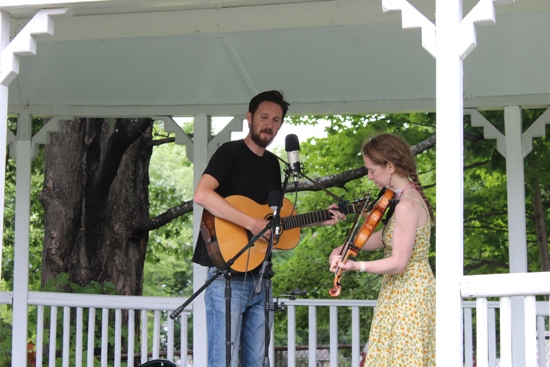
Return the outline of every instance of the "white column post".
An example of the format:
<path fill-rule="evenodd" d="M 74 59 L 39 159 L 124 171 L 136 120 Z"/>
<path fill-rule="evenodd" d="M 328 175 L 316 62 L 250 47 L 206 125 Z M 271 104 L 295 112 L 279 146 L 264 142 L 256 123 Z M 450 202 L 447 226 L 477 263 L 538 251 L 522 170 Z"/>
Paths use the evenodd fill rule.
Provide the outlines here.
<path fill-rule="evenodd" d="M 28 289 L 29 265 L 30 211 L 31 173 L 32 152 L 31 133 L 31 115 L 23 114 L 18 117 L 17 126 L 16 161 L 16 201 L 14 257 L 13 304 L 12 359 L 12 366 L 27 367 L 27 340 L 28 318 Z"/>
<path fill-rule="evenodd" d="M 436 167 L 438 184 L 436 189 L 437 207 L 437 218 L 436 263 L 437 271 L 436 320 L 437 324 L 436 339 L 436 362 L 437 366 L 456 367 L 463 367 L 463 320 L 460 284 L 463 273 L 463 62 L 459 56 L 458 46 L 460 42 L 459 24 L 462 18 L 462 0 L 436 0 L 436 54 L 436 111 L 437 115 L 436 126 L 437 135 L 436 154 Z"/>
<path fill-rule="evenodd" d="M 522 153 L 522 123 L 521 108 L 517 106 L 509 106 L 504 108 L 505 126 L 506 160 L 508 214 L 509 240 L 509 255 L 510 273 L 523 273 L 528 271 L 527 266 L 526 222 L 525 215 L 524 163 Z M 525 338 L 524 317 L 524 306 L 523 297 L 512 297 L 511 301 L 512 317 L 512 357 L 514 366 L 525 364 L 525 355 L 524 342 Z"/>
<path fill-rule="evenodd" d="M 509 106 L 504 108 L 505 126 L 506 160 L 508 213 L 509 239 L 510 273 L 527 272 L 527 257 L 525 203 L 524 174 L 524 167 L 522 143 L 522 123 L 521 108 L 518 106 Z"/>
<path fill-rule="evenodd" d="M 5 171 L 6 167 L 5 162 L 7 143 L 7 131 L 8 87 L 9 83 L 5 85 L 0 82 L 0 202 L 3 208 L 5 197 Z M 10 31 L 10 17 L 8 13 L 0 11 L 0 53 L 9 45 Z M 3 227 L 4 218 L 2 210 L 2 214 L 0 217 L 0 279 L 1 281 L 2 267 Z M 2 67 L 1 60 L 0 62 L 0 71 Z"/>
<path fill-rule="evenodd" d="M 194 117 L 194 141 L 193 145 L 194 165 L 194 190 L 209 160 L 208 147 L 211 134 L 211 117 L 203 114 Z M 207 348 L 206 321 L 206 312 L 203 293 L 193 301 L 193 365 L 200 366 L 207 366 Z M 207 271 L 205 267 L 193 263 L 193 286 L 195 292 L 206 282 Z M 193 209 L 193 217 L 194 239 L 196 239 L 200 233 L 200 227 L 202 211 L 202 207 L 195 203 Z"/>

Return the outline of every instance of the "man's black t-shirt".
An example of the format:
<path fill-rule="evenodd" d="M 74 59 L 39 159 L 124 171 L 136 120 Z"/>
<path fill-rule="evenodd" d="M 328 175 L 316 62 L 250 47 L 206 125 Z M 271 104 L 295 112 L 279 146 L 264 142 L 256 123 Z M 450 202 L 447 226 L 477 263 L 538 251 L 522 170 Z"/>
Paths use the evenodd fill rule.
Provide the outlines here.
<path fill-rule="evenodd" d="M 212 157 L 203 174 L 209 174 L 217 180 L 219 185 L 215 191 L 224 198 L 233 195 L 241 195 L 249 198 L 260 204 L 266 204 L 271 190 L 281 190 L 281 173 L 278 159 L 273 153 L 266 151 L 261 157 L 252 152 L 243 140 L 238 140 L 225 143 L 219 147 Z M 202 236 L 199 234 L 192 261 L 203 266 L 215 266 L 209 256 Z"/>

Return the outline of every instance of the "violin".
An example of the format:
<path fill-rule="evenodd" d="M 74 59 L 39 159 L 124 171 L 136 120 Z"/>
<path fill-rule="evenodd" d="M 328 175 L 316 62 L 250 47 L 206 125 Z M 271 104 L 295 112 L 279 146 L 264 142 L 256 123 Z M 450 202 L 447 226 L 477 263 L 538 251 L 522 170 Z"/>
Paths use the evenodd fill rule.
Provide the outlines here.
<path fill-rule="evenodd" d="M 395 191 L 389 187 L 385 187 L 380 192 L 377 199 L 371 203 L 366 200 L 361 213 L 357 216 L 351 231 L 348 235 L 340 253 L 342 256 L 342 262 L 346 263 L 350 256 L 356 257 L 359 252 L 367 242 L 370 237 L 382 219 L 391 202 L 395 195 Z M 341 279 L 343 275 L 342 269 L 338 267 L 335 273 L 334 283 L 334 287 L 329 289 L 329 296 L 336 297 L 340 294 L 341 288 Z M 360 224 L 359 218 L 363 218 L 365 220 Z"/>

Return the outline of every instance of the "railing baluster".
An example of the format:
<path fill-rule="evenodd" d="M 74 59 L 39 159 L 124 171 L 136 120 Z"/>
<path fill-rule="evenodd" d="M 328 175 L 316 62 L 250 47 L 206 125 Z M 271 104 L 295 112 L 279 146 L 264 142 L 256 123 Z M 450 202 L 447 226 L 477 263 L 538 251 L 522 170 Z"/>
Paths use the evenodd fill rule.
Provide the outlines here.
<path fill-rule="evenodd" d="M 500 297 L 500 302 L 500 367 L 512 367 L 512 357 L 511 352 L 512 348 L 511 327 L 512 320 L 511 319 L 511 297 Z"/>
<path fill-rule="evenodd" d="M 338 367 L 338 311 L 337 306 L 329 306 L 330 322 L 330 367 Z"/>
<path fill-rule="evenodd" d="M 147 332 L 148 328 L 148 317 L 147 310 L 142 310 L 141 313 L 141 362 L 143 365 L 146 361 L 147 363 L 148 340 L 148 336 Z"/>
<path fill-rule="evenodd" d="M 88 328 L 87 351 L 87 366 L 94 366 L 94 352 L 95 330 L 95 322 L 96 308 L 90 308 L 88 318 Z"/>
<path fill-rule="evenodd" d="M 114 358 L 114 367 L 121 367 L 121 357 L 122 329 L 121 331 L 122 323 L 122 313 L 121 309 L 116 308 L 115 311 L 115 336 L 114 343 L 115 341 Z"/>
<path fill-rule="evenodd" d="M 76 320 L 76 332 L 75 355 L 75 367 L 82 367 L 82 362 L 83 340 L 83 307 L 77 307 Z"/>
<path fill-rule="evenodd" d="M 352 314 L 351 320 L 352 336 L 352 366 L 359 366 L 360 342 L 360 326 L 359 307 L 355 306 L 351 308 Z"/>
<path fill-rule="evenodd" d="M 288 328 L 287 332 L 288 344 L 288 367 L 296 367 L 296 318 L 295 307 L 296 306 L 292 305 L 287 306 Z"/>
<path fill-rule="evenodd" d="M 36 352 L 36 366 L 42 366 L 43 354 L 43 348 L 44 314 L 44 306 L 40 305 L 37 308 L 37 329 L 36 346 L 35 344 Z"/>
<path fill-rule="evenodd" d="M 160 345 L 160 311 L 156 310 L 153 314 L 154 314 L 153 336 L 152 355 L 153 359 L 158 359 L 159 357 Z"/>
<path fill-rule="evenodd" d="M 128 367 L 134 367 L 134 362 L 135 340 L 135 311 L 131 308 L 128 312 L 128 354 L 127 363 Z"/>
<path fill-rule="evenodd" d="M 52 306 L 50 312 L 50 332 L 49 361 L 49 367 L 55 367 L 56 346 L 57 324 L 57 306 Z"/>
<path fill-rule="evenodd" d="M 167 323 L 168 328 L 167 333 L 168 333 L 167 338 L 167 359 L 169 360 L 173 360 L 174 358 L 174 320 L 171 319 L 173 318 L 168 317 L 167 319 L 168 325 Z"/>
<path fill-rule="evenodd" d="M 536 367 L 537 352 L 536 345 L 536 301 L 535 296 L 525 296 L 524 301 L 524 305 L 525 335 L 525 367 Z"/>
<path fill-rule="evenodd" d="M 103 307 L 102 312 L 102 320 L 101 343 L 101 367 L 107 367 L 108 363 L 108 329 L 109 323 L 108 321 L 109 309 Z"/>
<path fill-rule="evenodd" d="M 309 325 L 308 323 L 309 331 L 309 367 L 317 367 L 316 358 L 317 360 L 317 314 L 317 310 L 316 306 L 308 306 L 309 312 Z"/>
<path fill-rule="evenodd" d="M 62 363 L 62 367 L 69 367 L 69 363 L 70 341 L 70 307 L 65 306 L 63 310 L 63 340 Z"/>
<path fill-rule="evenodd" d="M 487 298 L 479 297 L 476 301 L 476 325 L 477 329 L 476 333 L 477 341 L 476 346 L 477 344 L 476 353 L 477 357 L 476 359 L 478 367 L 488 367 L 488 347 L 487 340 L 488 342 L 487 319 Z"/>

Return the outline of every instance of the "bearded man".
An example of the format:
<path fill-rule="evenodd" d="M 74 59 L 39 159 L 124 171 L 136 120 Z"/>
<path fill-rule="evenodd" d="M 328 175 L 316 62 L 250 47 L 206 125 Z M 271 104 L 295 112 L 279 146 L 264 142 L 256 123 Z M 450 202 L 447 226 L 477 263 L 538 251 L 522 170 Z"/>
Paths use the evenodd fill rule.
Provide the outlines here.
<path fill-rule="evenodd" d="M 246 117 L 250 131 L 244 139 L 225 143 L 219 147 L 212 157 L 198 183 L 194 196 L 194 201 L 215 217 L 231 222 L 241 227 L 253 235 L 257 235 L 265 229 L 269 222 L 264 218 L 255 218 L 232 205 L 225 199 L 230 196 L 240 195 L 250 199 L 259 204 L 267 203 L 269 194 L 274 190 L 281 192 L 281 171 L 278 158 L 266 149 L 273 140 L 281 127 L 289 106 L 281 91 L 272 90 L 263 92 L 252 98 Z M 226 359 L 226 342 L 231 344 L 231 366 L 235 367 L 239 365 L 243 367 L 260 367 L 264 365 L 266 324 L 265 309 L 266 299 L 272 300 L 271 287 L 262 287 L 262 293 L 256 294 L 255 289 L 260 279 L 259 273 L 260 267 L 242 272 L 230 274 L 231 314 L 231 341 L 226 340 L 226 278 L 218 277 L 205 289 L 205 297 L 208 347 L 208 367 L 219 367 L 228 366 Z M 208 280 L 218 274 L 217 268 L 212 260 L 205 242 L 204 229 L 200 229 L 203 234 L 198 238 L 193 257 L 193 262 L 208 267 Z M 331 209 L 332 219 L 321 224 L 329 225 L 335 223 L 344 215 L 336 210 Z M 267 241 L 272 233 L 269 229 L 260 240 Z M 209 243 L 217 238 L 205 238 Z M 247 256 L 246 251 L 242 256 Z"/>

